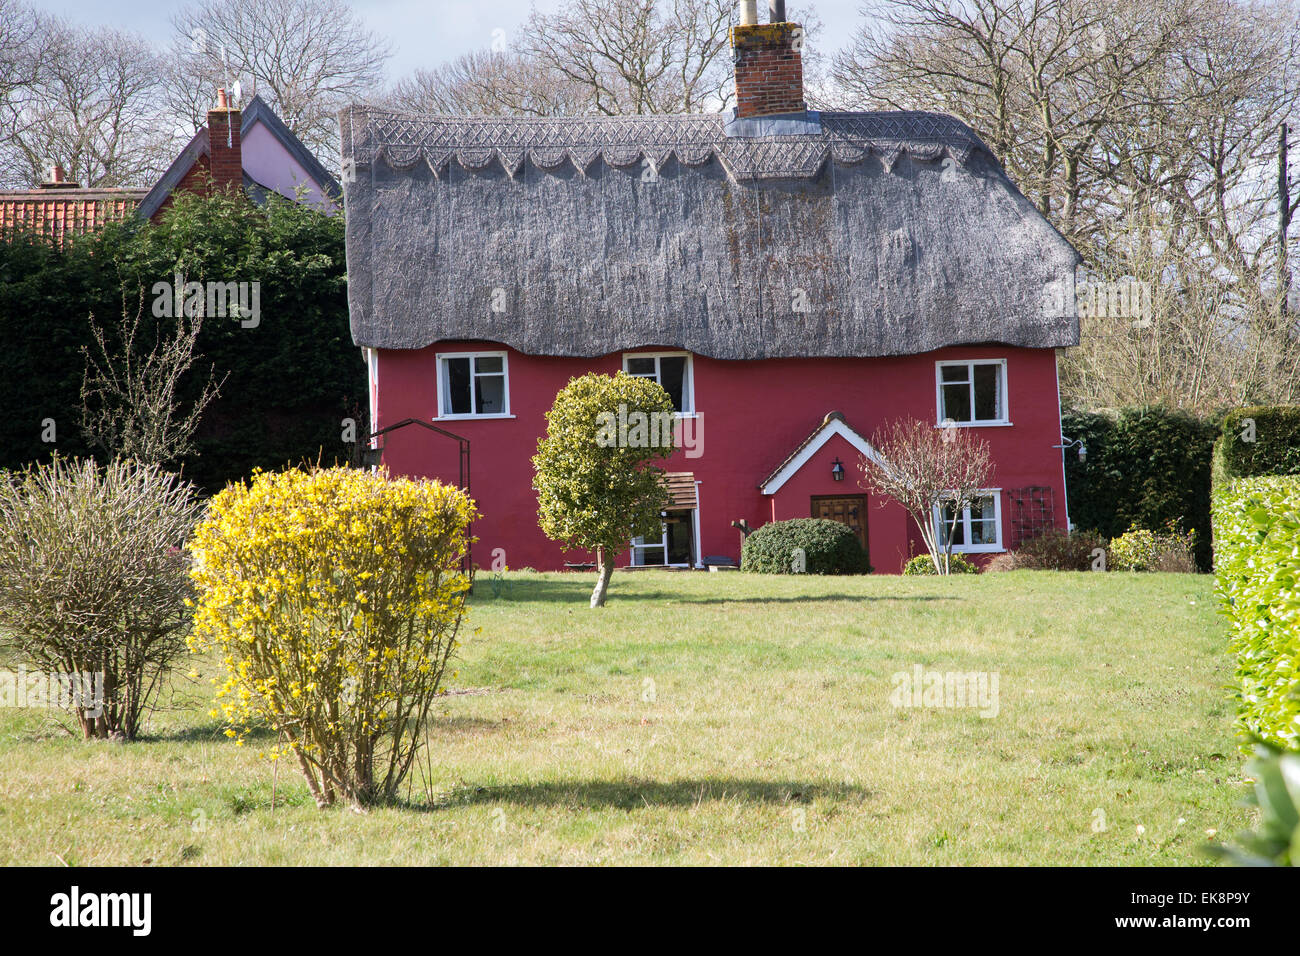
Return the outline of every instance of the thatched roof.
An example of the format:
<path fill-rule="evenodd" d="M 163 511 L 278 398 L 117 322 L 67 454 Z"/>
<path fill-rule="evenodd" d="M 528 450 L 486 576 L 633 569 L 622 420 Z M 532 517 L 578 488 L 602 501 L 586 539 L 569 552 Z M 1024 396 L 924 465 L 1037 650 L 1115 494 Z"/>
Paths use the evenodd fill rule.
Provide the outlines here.
<path fill-rule="evenodd" d="M 952 117 L 921 113 L 810 113 L 787 119 L 731 121 L 715 115 L 548 119 L 444 118 L 353 108 L 341 114 L 350 305 L 354 340 L 361 346 L 415 349 L 443 339 L 490 339 L 532 354 L 592 356 L 644 345 L 675 347 L 722 359 L 910 354 L 949 345 L 993 342 L 1038 348 L 1078 344 L 1072 280 L 1079 256 L 1014 187 L 978 136 Z"/>

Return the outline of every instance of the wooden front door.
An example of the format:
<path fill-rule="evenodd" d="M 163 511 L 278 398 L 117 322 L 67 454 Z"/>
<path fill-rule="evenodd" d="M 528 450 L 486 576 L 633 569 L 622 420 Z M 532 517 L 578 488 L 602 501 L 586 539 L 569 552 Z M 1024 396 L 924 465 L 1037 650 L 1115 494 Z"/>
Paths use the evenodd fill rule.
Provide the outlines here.
<path fill-rule="evenodd" d="M 812 496 L 811 501 L 811 517 L 834 520 L 849 526 L 857 536 L 865 550 L 868 543 L 867 530 L 866 495 L 852 496 Z"/>

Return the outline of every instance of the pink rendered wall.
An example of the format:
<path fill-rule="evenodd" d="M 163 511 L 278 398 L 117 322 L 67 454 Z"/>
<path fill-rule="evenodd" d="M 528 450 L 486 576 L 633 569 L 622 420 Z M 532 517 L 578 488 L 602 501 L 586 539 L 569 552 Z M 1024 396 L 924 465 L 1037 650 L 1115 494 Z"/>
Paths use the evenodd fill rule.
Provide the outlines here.
<path fill-rule="evenodd" d="M 897 572 L 908 558 L 909 517 L 901 506 L 890 499 L 873 495 L 865 488 L 860 463 L 862 454 L 841 435 L 833 435 L 811 459 L 770 497 L 771 507 L 768 521 L 812 517 L 811 499 L 815 496 L 864 496 L 866 500 L 866 527 L 869 551 L 873 567 L 880 572 Z M 845 468 L 844 478 L 837 483 L 832 476 L 832 466 L 837 457 Z M 924 551 L 924 545 L 917 541 L 918 550 Z M 866 429 L 865 437 L 869 438 L 871 431 Z"/>
<path fill-rule="evenodd" d="M 296 199 L 296 190 L 300 185 L 305 188 L 304 201 L 308 204 L 327 211 L 335 209 L 335 203 L 319 189 L 305 168 L 301 166 L 266 127 L 259 122 L 255 122 L 242 141 L 242 163 L 244 171 L 254 180 L 290 199 Z"/>
<path fill-rule="evenodd" d="M 694 392 L 702 456 L 689 459 L 681 448 L 662 466 L 669 471 L 691 471 L 699 481 L 701 554 L 739 557 L 740 535 L 729 522 L 744 518 L 754 529 L 774 518 L 809 517 L 811 495 L 863 494 L 856 450 L 837 435 L 773 496 L 763 496 L 758 486 L 834 409 L 842 412 L 849 425 L 868 438 L 886 421 L 905 416 L 936 420 L 935 360 L 1006 358 L 1010 426 L 976 428 L 989 443 L 997 467 L 992 487 L 1050 486 L 1058 528 L 1067 524 L 1060 441 L 1055 355 L 1053 351 L 984 346 L 951 348 L 916 356 L 869 359 L 788 359 L 757 361 L 722 361 L 694 356 Z M 471 441 L 471 490 L 483 516 L 475 525 L 475 562 L 487 567 L 495 548 L 503 548 L 508 566 L 558 569 L 566 561 L 588 560 L 588 554 L 566 553 L 538 530 L 530 459 L 545 428 L 544 414 L 568 379 L 592 370 L 611 375 L 622 367 L 621 352 L 593 359 L 527 356 L 507 348 L 511 418 L 435 422 Z M 437 416 L 436 352 L 501 350 L 491 343 L 445 342 L 419 350 L 378 352 L 377 416 L 380 427 L 410 417 L 432 420 Z M 394 473 L 434 477 L 453 482 L 457 479 L 457 443 L 410 426 L 385 438 L 384 462 Z M 871 560 L 877 572 L 898 572 L 909 553 L 924 552 L 918 533 L 899 506 L 868 498 L 868 531 Z M 838 455 L 848 471 L 842 483 L 831 480 L 831 461 Z M 1011 537 L 1010 510 L 1003 496 L 1003 541 Z"/>

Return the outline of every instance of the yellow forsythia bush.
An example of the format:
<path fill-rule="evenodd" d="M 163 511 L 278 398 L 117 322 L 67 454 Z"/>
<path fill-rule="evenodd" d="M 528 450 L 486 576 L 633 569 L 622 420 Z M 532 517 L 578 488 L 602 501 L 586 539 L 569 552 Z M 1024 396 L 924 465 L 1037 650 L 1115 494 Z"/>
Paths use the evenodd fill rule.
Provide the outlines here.
<path fill-rule="evenodd" d="M 255 474 L 251 483 L 232 484 L 216 495 L 189 543 L 198 598 L 191 647 L 198 652 L 216 648 L 223 664 L 213 716 L 223 716 L 240 744 L 254 724 L 265 723 L 279 736 L 271 759 L 294 756 L 319 807 L 343 799 L 358 805 L 392 801 L 415 760 L 429 712 L 457 643 L 470 578 L 460 569 L 469 543 L 468 527 L 476 513 L 473 502 L 459 489 L 434 482 L 387 478 L 385 474 L 337 467 Z"/>

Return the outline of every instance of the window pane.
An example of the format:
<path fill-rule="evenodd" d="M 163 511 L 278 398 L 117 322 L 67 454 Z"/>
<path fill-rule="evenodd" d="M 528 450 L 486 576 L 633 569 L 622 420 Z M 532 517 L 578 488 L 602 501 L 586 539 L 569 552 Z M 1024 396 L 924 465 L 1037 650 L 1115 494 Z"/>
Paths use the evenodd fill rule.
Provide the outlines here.
<path fill-rule="evenodd" d="M 499 373 L 504 371 L 503 366 L 503 358 L 499 356 L 483 356 L 475 358 L 475 369 L 476 373 Z"/>
<path fill-rule="evenodd" d="M 665 564 L 665 547 L 662 542 L 645 544 L 643 538 L 634 538 L 632 552 L 632 563 L 636 566 L 660 566 Z"/>
<path fill-rule="evenodd" d="M 455 358 L 444 360 L 444 365 L 446 384 L 446 399 L 449 406 L 446 410 L 448 414 L 471 414 L 469 358 Z"/>
<path fill-rule="evenodd" d="M 992 497 L 986 497 L 973 502 L 970 507 L 971 523 L 971 543 L 976 545 L 985 544 L 992 545 L 997 543 L 996 507 Z"/>
<path fill-rule="evenodd" d="M 686 359 L 683 355 L 678 357 L 664 357 L 660 359 L 660 383 L 672 399 L 676 412 L 687 412 L 691 410 L 684 407 Z"/>
<path fill-rule="evenodd" d="M 942 388 L 943 407 L 940 411 L 940 420 L 951 419 L 956 422 L 971 422 L 971 412 L 969 386 L 965 384 L 945 384 Z"/>
<path fill-rule="evenodd" d="M 500 414 L 505 412 L 505 375 L 481 375 L 475 377 L 476 387 L 476 414 Z"/>
<path fill-rule="evenodd" d="M 627 361 L 627 374 L 654 377 L 656 373 L 656 364 L 654 358 L 629 358 Z"/>
<path fill-rule="evenodd" d="M 694 560 L 693 536 L 693 512 L 689 510 L 670 511 L 667 523 L 667 564 L 689 564 Z"/>
<path fill-rule="evenodd" d="M 966 365 L 947 365 L 941 367 L 941 373 L 942 381 L 946 383 L 964 383 L 969 381 L 968 374 L 969 367 Z"/>
<path fill-rule="evenodd" d="M 953 545 L 962 546 L 965 542 L 965 531 L 963 522 L 959 517 L 954 530 L 952 525 L 954 510 L 951 502 L 944 504 L 940 511 L 940 525 L 937 536 L 938 542 L 942 547 L 947 545 L 950 531 L 953 535 Z"/>
<path fill-rule="evenodd" d="M 990 421 L 1002 419 L 1000 390 L 1001 382 L 1001 369 L 999 364 L 979 364 L 974 367 L 975 413 L 976 420 Z"/>

